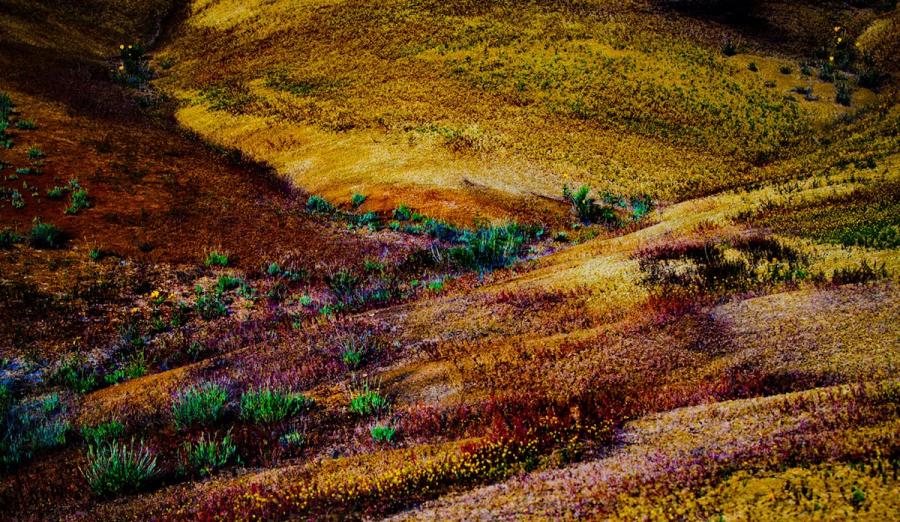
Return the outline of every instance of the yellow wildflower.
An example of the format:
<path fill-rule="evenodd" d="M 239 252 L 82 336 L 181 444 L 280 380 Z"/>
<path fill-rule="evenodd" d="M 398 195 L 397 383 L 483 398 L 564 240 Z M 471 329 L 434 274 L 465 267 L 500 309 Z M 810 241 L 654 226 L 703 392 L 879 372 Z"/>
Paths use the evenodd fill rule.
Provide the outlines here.
<path fill-rule="evenodd" d="M 836 32 L 840 31 L 840 26 L 835 26 L 834 29 L 835 33 Z"/>
<path fill-rule="evenodd" d="M 135 307 L 130 310 L 130 311 L 132 314 L 136 314 L 141 310 L 137 307 Z"/>
<path fill-rule="evenodd" d="M 153 290 L 155 291 L 151 292 L 150 297 L 151 299 L 155 299 L 159 297 L 160 293 L 158 290 Z"/>
<path fill-rule="evenodd" d="M 124 44 L 120 44 L 120 50 L 124 50 L 125 47 Z"/>

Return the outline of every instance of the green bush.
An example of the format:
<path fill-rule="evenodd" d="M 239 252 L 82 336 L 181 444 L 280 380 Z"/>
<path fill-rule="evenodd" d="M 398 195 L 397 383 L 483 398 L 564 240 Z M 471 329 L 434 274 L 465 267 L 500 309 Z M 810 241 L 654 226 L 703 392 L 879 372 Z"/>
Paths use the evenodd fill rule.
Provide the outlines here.
<path fill-rule="evenodd" d="M 62 199 L 68 190 L 68 188 L 63 186 L 55 186 L 47 190 L 47 195 L 48 199 L 54 200 L 58 200 Z"/>
<path fill-rule="evenodd" d="M 195 309 L 200 317 L 209 321 L 227 315 L 228 311 L 228 307 L 225 301 L 222 293 L 215 291 L 205 291 L 199 285 L 195 287 L 195 297 L 196 295 Z"/>
<path fill-rule="evenodd" d="M 208 252 L 203 264 L 207 267 L 218 266 L 223 267 L 227 266 L 229 262 L 229 258 L 227 254 L 215 250 Z"/>
<path fill-rule="evenodd" d="M 100 496 L 111 496 L 122 493 L 136 491 L 146 486 L 157 474 L 157 461 L 155 455 L 141 443 L 136 445 L 132 438 L 130 445 L 114 441 L 97 446 L 89 446 L 87 457 L 87 467 L 80 470 L 94 493 Z"/>
<path fill-rule="evenodd" d="M 787 75 L 791 74 L 793 70 L 791 66 L 785 65 L 781 65 L 783 66 L 780 66 L 779 70 L 781 74 Z"/>
<path fill-rule="evenodd" d="M 723 55 L 730 57 L 730 56 L 734 56 L 737 52 L 737 47 L 736 43 L 731 40 L 726 40 L 721 48 Z"/>
<path fill-rule="evenodd" d="M 354 193 L 351 198 L 351 204 L 353 208 L 357 208 L 361 206 L 365 202 L 367 198 L 364 194 Z"/>
<path fill-rule="evenodd" d="M 39 218 L 35 218 L 29 237 L 29 241 L 32 246 L 36 248 L 42 248 L 53 249 L 62 247 L 66 240 L 65 234 L 62 230 L 51 224 L 42 222 Z"/>
<path fill-rule="evenodd" d="M 392 216 L 395 220 L 400 221 L 407 221 L 411 219 L 412 215 L 412 210 L 402 203 L 400 206 L 393 210 Z"/>
<path fill-rule="evenodd" d="M 203 424 L 207 425 L 216 422 L 223 416 L 228 395 L 226 389 L 219 384 L 210 382 L 199 385 L 191 386 L 177 394 L 172 406 L 172 413 L 175 424 L 178 429 L 184 429 L 196 424 Z"/>
<path fill-rule="evenodd" d="M 29 159 L 34 160 L 40 159 L 45 157 L 45 154 L 39 148 L 32 146 L 27 150 L 27 155 Z"/>
<path fill-rule="evenodd" d="M 37 130 L 37 125 L 31 120 L 18 120 L 15 125 L 17 129 L 22 130 Z"/>
<path fill-rule="evenodd" d="M 12 112 L 12 110 L 15 106 L 10 96 L 6 93 L 0 91 L 0 121 L 7 121 Z"/>
<path fill-rule="evenodd" d="M 369 429 L 372 437 L 375 442 L 380 442 L 389 443 L 393 442 L 394 437 L 396 433 L 396 428 L 389 426 L 376 425 Z"/>
<path fill-rule="evenodd" d="M 13 208 L 20 209 L 25 207 L 24 199 L 22 195 L 19 191 L 14 189 L 11 194 L 11 203 Z"/>
<path fill-rule="evenodd" d="M 189 441 L 184 443 L 185 460 L 188 468 L 201 476 L 209 476 L 216 470 L 223 467 L 237 459 L 237 448 L 233 441 L 229 430 L 221 440 L 217 440 L 214 436 L 203 433 L 194 444 Z"/>
<path fill-rule="evenodd" d="M 750 62 L 748 65 L 748 70 L 750 70 L 752 72 L 758 72 L 758 67 L 755 62 Z"/>
<path fill-rule="evenodd" d="M 305 444 L 306 440 L 305 434 L 295 429 L 294 429 L 284 434 L 279 438 L 279 442 L 283 447 L 290 448 L 300 448 Z"/>
<path fill-rule="evenodd" d="M 9 228 L 4 228 L 0 233 L 0 249 L 6 249 L 11 248 L 14 244 L 21 243 L 25 239 L 20 235 L 16 233 L 16 232 Z"/>
<path fill-rule="evenodd" d="M 563 196 L 565 200 L 569 202 L 575 214 L 583 224 L 600 223 L 610 224 L 615 223 L 617 219 L 613 209 L 608 206 L 602 206 L 598 204 L 595 198 L 589 196 L 590 188 L 586 186 L 582 186 L 576 191 L 571 191 L 568 186 L 563 186 Z"/>
<path fill-rule="evenodd" d="M 82 437 L 89 446 L 99 446 L 104 443 L 111 440 L 120 438 L 124 433 L 125 426 L 116 419 L 111 421 L 102 423 L 95 426 L 82 426 L 81 431 Z"/>
<path fill-rule="evenodd" d="M 387 409 L 389 405 L 388 400 L 379 393 L 379 391 L 371 389 L 368 382 L 363 382 L 362 386 L 352 392 L 349 407 L 352 413 L 363 416 L 379 413 Z"/>
<path fill-rule="evenodd" d="M 65 211 L 66 214 L 73 215 L 77 214 L 80 211 L 90 207 L 90 202 L 87 190 L 82 188 L 76 189 L 78 190 L 73 191 L 70 197 L 70 202 L 68 207 Z"/>
<path fill-rule="evenodd" d="M 335 210 L 333 205 L 320 196 L 314 195 L 308 198 L 306 205 L 307 210 L 311 212 L 324 214 L 331 213 Z"/>
<path fill-rule="evenodd" d="M 256 423 L 267 423 L 276 422 L 303 412 L 311 405 L 312 400 L 302 394 L 265 387 L 245 392 L 242 396 L 240 402 L 241 418 Z"/>

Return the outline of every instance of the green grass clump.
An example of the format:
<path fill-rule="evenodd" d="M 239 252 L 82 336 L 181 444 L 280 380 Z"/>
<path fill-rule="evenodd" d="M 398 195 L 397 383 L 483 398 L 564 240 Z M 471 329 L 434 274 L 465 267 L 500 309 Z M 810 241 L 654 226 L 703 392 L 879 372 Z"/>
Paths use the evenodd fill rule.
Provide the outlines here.
<path fill-rule="evenodd" d="M 396 427 L 377 425 L 370 428 L 370 434 L 375 442 L 392 443 L 396 434 Z"/>
<path fill-rule="evenodd" d="M 389 405 L 389 401 L 381 395 L 378 390 L 371 389 L 368 382 L 364 382 L 359 388 L 352 391 L 349 406 L 351 412 L 361 416 L 376 414 L 387 409 Z"/>
<path fill-rule="evenodd" d="M 448 255 L 451 261 L 462 268 L 477 270 L 490 270 L 507 266 L 514 262 L 521 253 L 526 242 L 541 231 L 536 232 L 529 227 L 523 226 L 516 223 L 510 223 L 502 226 L 480 226 L 474 231 L 464 231 L 458 239 L 459 246 L 449 248 Z"/>
<path fill-rule="evenodd" d="M 320 196 L 314 195 L 308 198 L 306 205 L 307 210 L 313 213 L 327 214 L 334 212 L 335 209 L 333 205 Z"/>
<path fill-rule="evenodd" d="M 402 203 L 401 205 L 394 209 L 392 214 L 394 219 L 398 221 L 407 221 L 411 219 L 413 214 L 412 210 Z"/>
<path fill-rule="evenodd" d="M 25 203 L 22 195 L 19 191 L 14 189 L 11 193 L 10 198 L 11 196 L 11 203 L 13 208 L 20 209 L 25 207 Z"/>
<path fill-rule="evenodd" d="M 86 467 L 81 470 L 92 491 L 99 496 L 106 497 L 128 492 L 138 491 L 148 484 L 157 474 L 157 460 L 155 455 L 141 443 L 136 444 L 133 438 L 129 445 L 114 441 L 97 446 L 89 446 L 88 450 Z"/>
<path fill-rule="evenodd" d="M 264 387 L 259 389 L 249 390 L 242 395 L 240 402 L 241 418 L 258 424 L 276 422 L 298 414 L 309 408 L 312 403 L 311 399 L 302 394 Z"/>
<path fill-rule="evenodd" d="M 82 437 L 89 446 L 99 446 L 108 441 L 120 438 L 124 434 L 125 426 L 116 419 L 93 426 L 82 426 L 81 431 Z"/>
<path fill-rule="evenodd" d="M 15 127 L 19 130 L 37 130 L 37 125 L 31 120 L 17 120 Z"/>
<path fill-rule="evenodd" d="M 48 199 L 55 200 L 61 200 L 65 195 L 68 191 L 67 187 L 61 186 L 55 186 L 47 190 L 47 195 Z"/>
<path fill-rule="evenodd" d="M 0 233 L 0 249 L 7 249 L 11 248 L 14 244 L 21 243 L 25 239 L 13 230 L 9 228 L 4 228 Z"/>
<path fill-rule="evenodd" d="M 207 425 L 218 421 L 224 414 L 225 406 L 228 396 L 227 390 L 219 384 L 212 382 L 188 387 L 176 396 L 172 406 L 172 413 L 175 424 L 178 429 L 185 429 L 195 424 L 202 424 Z"/>
<path fill-rule="evenodd" d="M 306 437 L 304 433 L 295 429 L 287 432 L 279 438 L 279 443 L 286 448 L 301 448 L 306 442 Z"/>
<path fill-rule="evenodd" d="M 90 207 L 90 201 L 87 190 L 82 188 L 79 188 L 71 193 L 69 205 L 64 212 L 69 215 L 74 215 L 82 210 Z"/>
<path fill-rule="evenodd" d="M 616 217 L 613 209 L 608 206 L 603 206 L 599 205 L 594 197 L 589 196 L 590 188 L 586 186 L 581 187 L 575 191 L 570 190 L 568 186 L 563 186 L 563 196 L 565 200 L 569 202 L 576 216 L 583 224 L 600 223 L 612 223 L 616 221 Z"/>
<path fill-rule="evenodd" d="M 64 244 L 66 240 L 64 232 L 52 224 L 42 222 L 39 218 L 35 218 L 29 237 L 29 242 L 34 248 L 45 249 L 52 249 L 61 248 Z"/>
<path fill-rule="evenodd" d="M 45 154 L 39 148 L 32 146 L 27 150 L 27 155 L 29 159 L 34 160 L 40 159 L 45 157 Z"/>
<path fill-rule="evenodd" d="M 365 202 L 367 198 L 364 194 L 354 193 L 351 198 L 351 204 L 354 209 L 359 207 Z"/>
<path fill-rule="evenodd" d="M 211 250 L 207 255 L 204 261 L 204 265 L 207 267 L 218 266 L 223 267 L 227 266 L 229 262 L 229 258 L 227 254 L 215 250 Z"/>
<path fill-rule="evenodd" d="M 12 112 L 12 110 L 15 106 L 11 98 L 8 94 L 4 92 L 0 92 L 0 121 L 7 121 Z"/>
<path fill-rule="evenodd" d="M 232 439 L 230 431 L 220 440 L 204 432 L 195 443 L 189 441 L 184 444 L 185 459 L 188 467 L 201 476 L 209 476 L 216 470 L 223 467 L 237 459 L 237 448 Z"/>

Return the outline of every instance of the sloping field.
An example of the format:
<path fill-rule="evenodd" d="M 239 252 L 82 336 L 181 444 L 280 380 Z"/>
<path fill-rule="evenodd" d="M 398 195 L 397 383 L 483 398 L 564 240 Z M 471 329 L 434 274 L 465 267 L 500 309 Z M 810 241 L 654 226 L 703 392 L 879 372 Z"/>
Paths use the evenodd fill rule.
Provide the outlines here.
<path fill-rule="evenodd" d="M 900 466 L 900 110 L 896 64 L 900 11 L 891 1 L 855 3 L 658 1 L 207 0 L 142 2 L 9 0 L 0 11 L 0 520 L 221 520 L 378 519 L 429 520 L 889 520 L 900 516 L 897 476 Z"/>

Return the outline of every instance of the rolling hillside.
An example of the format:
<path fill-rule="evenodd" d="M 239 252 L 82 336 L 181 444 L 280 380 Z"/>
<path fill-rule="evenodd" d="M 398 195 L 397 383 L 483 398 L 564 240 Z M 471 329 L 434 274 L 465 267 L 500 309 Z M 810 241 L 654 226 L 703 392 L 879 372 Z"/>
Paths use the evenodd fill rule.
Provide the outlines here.
<path fill-rule="evenodd" d="M 778 2 L 544 0 L 191 0 L 48 2 L 8 0 L 0 10 L 0 520 L 257 520 L 336 519 L 494 520 L 887 520 L 900 515 L 897 475 L 900 464 L 900 90 L 900 10 L 891 2 Z"/>

